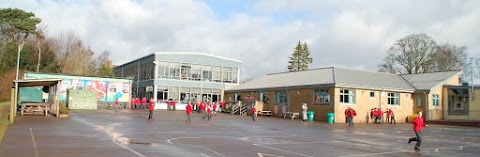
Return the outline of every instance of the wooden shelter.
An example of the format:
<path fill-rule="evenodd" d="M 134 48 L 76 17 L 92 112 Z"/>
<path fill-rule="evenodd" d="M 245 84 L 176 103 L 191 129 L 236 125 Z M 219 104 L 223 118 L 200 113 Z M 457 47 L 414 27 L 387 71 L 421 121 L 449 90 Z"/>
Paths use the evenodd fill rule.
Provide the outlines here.
<path fill-rule="evenodd" d="M 54 116 L 59 117 L 59 94 L 60 94 L 58 89 L 61 84 L 62 79 L 30 79 L 28 80 L 13 80 L 13 83 L 11 93 L 11 101 L 10 112 L 10 123 L 14 123 L 14 119 L 17 114 L 18 109 L 19 89 L 22 87 L 43 87 L 44 91 L 44 92 L 48 93 L 48 98 L 44 104 L 47 104 L 48 107 L 46 111 L 46 114 L 50 113 L 51 114 L 56 115 Z"/>

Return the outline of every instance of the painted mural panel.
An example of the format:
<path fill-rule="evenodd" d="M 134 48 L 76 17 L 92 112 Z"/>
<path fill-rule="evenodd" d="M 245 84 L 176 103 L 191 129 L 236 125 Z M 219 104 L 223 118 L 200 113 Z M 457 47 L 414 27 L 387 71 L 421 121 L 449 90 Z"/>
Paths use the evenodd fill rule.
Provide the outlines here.
<path fill-rule="evenodd" d="M 126 82 L 112 80 L 112 81 L 87 80 L 77 79 L 63 79 L 60 88 L 60 101 L 66 101 L 67 97 L 67 90 L 69 89 L 84 90 L 96 92 L 97 96 L 96 97 L 96 102 L 102 102 L 106 101 L 111 102 L 115 101 L 116 98 L 121 102 L 129 102 L 130 98 L 130 83 Z M 28 79 L 41 79 L 40 77 L 34 78 L 35 77 L 25 78 Z"/>

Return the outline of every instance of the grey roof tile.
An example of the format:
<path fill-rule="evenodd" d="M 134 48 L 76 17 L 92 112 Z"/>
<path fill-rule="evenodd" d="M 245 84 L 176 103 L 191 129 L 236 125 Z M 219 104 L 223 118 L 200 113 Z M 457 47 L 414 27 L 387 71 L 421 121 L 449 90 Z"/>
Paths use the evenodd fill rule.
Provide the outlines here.
<path fill-rule="evenodd" d="M 367 71 L 333 67 L 329 67 L 327 68 L 313 69 L 308 71 L 290 72 L 277 73 L 265 75 L 229 89 L 226 91 L 235 91 L 248 90 L 265 89 L 302 86 L 327 85 L 335 85 L 336 87 L 357 88 L 395 91 L 406 92 L 413 92 L 416 90 L 428 90 L 440 84 L 449 78 L 459 73 L 460 71 L 417 74 L 403 75 Z"/>
<path fill-rule="evenodd" d="M 417 90 L 429 90 L 434 87 L 440 84 L 446 80 L 452 77 L 452 76 L 460 74 L 461 71 L 450 71 L 446 72 L 442 72 L 428 73 L 415 74 L 411 74 L 399 75 L 407 81 Z"/>

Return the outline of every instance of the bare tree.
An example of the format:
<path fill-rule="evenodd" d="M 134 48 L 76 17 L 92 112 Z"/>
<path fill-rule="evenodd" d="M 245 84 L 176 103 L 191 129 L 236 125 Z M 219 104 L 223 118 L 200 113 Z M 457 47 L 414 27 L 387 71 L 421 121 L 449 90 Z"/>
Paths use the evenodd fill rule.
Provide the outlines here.
<path fill-rule="evenodd" d="M 40 65 L 41 59 L 42 50 L 42 46 L 45 40 L 45 34 L 46 26 L 39 26 L 41 27 L 37 28 L 37 33 L 35 41 L 38 52 L 38 58 L 37 63 L 36 72 L 39 72 Z"/>
<path fill-rule="evenodd" d="M 94 53 L 88 48 L 85 47 L 82 42 L 74 32 L 69 32 L 67 33 L 62 33 L 56 38 L 55 49 L 57 55 L 59 59 L 58 63 L 60 68 L 60 72 L 65 74 L 80 75 L 94 75 L 94 63 L 92 59 Z"/>
<path fill-rule="evenodd" d="M 464 46 L 458 47 L 452 44 L 448 44 L 439 45 L 436 52 L 431 56 L 432 63 L 431 64 L 430 71 L 432 72 L 447 71 L 460 70 L 465 67 L 467 57 L 466 50 L 466 46 Z"/>

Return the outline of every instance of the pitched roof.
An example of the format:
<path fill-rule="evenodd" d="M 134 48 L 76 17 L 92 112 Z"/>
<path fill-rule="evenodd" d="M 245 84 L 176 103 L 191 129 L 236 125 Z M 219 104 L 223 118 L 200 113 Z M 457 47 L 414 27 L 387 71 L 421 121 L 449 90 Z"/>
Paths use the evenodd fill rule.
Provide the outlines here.
<path fill-rule="evenodd" d="M 241 84 L 232 88 L 227 90 L 246 90 L 263 89 L 280 88 L 300 86 L 319 85 L 332 84 L 334 83 L 333 72 L 333 68 L 323 68 L 319 69 L 315 69 L 306 71 L 275 73 L 266 75 Z"/>
<path fill-rule="evenodd" d="M 401 77 L 407 81 L 417 90 L 429 90 L 445 81 L 453 76 L 458 75 L 462 72 L 460 71 L 449 71 L 447 72 L 442 72 L 428 73 L 414 74 L 410 74 L 400 75 Z"/>
<path fill-rule="evenodd" d="M 335 72 L 335 76 L 336 82 L 335 86 L 340 87 L 364 88 L 369 89 L 385 90 L 396 91 L 400 91 L 413 92 L 415 89 L 406 81 L 400 77 L 396 74 L 384 73 L 358 70 L 338 68 L 334 68 Z"/>
<path fill-rule="evenodd" d="M 275 73 L 266 75 L 241 84 L 226 90 L 229 91 L 239 91 L 265 89 L 264 90 L 278 88 L 310 86 L 330 86 L 352 88 L 358 88 L 384 90 L 406 92 L 413 92 L 416 90 L 429 90 L 445 81 L 455 75 L 459 74 L 459 71 L 430 73 L 418 74 L 402 75 L 367 71 L 333 67 L 329 67 L 325 68 L 315 69 L 305 71 L 291 72 Z"/>

